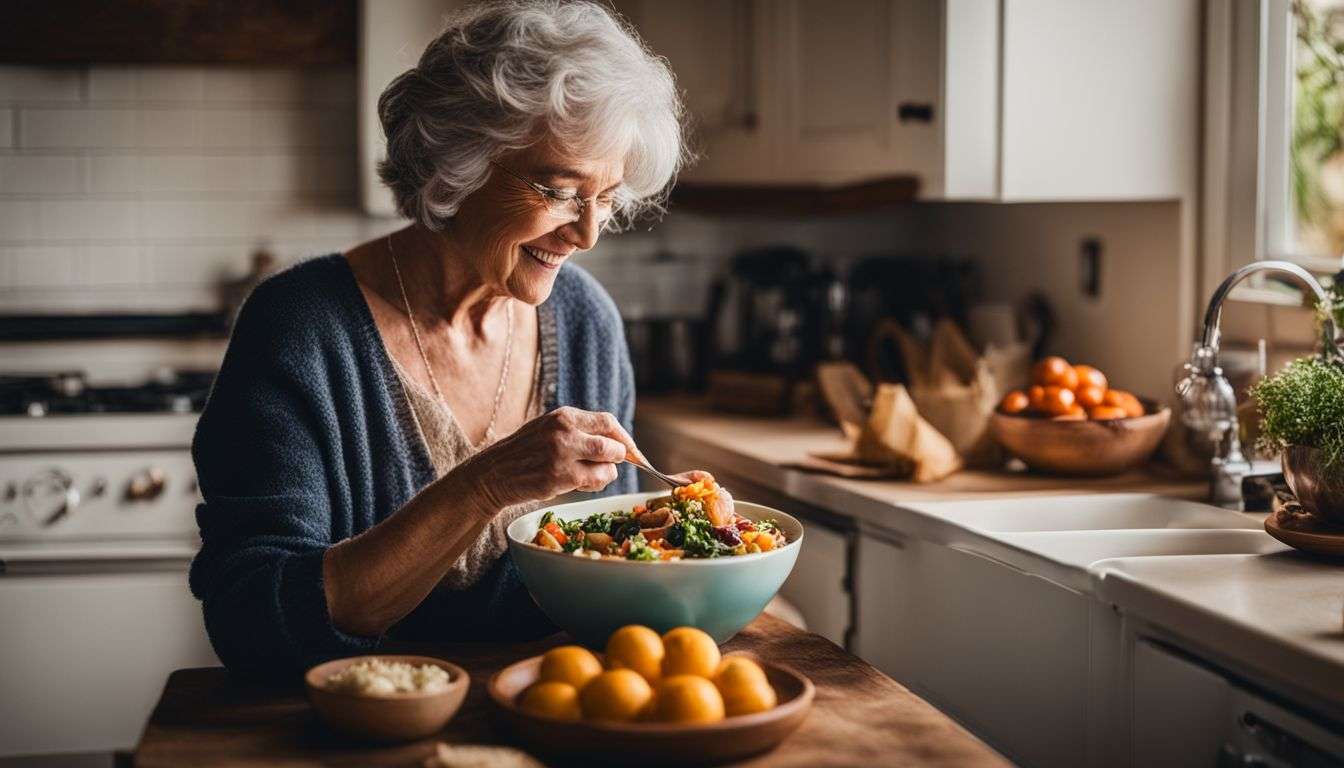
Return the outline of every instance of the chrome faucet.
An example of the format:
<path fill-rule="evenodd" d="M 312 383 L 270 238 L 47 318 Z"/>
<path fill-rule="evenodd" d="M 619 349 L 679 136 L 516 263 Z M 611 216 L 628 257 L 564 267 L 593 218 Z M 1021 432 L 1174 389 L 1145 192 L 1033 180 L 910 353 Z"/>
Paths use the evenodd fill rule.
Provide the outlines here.
<path fill-rule="evenodd" d="M 1221 311 L 1223 303 L 1232 289 L 1249 275 L 1260 272 L 1278 272 L 1294 276 L 1315 294 L 1320 306 L 1325 307 L 1322 340 L 1324 357 L 1344 361 L 1337 329 L 1330 311 L 1330 297 L 1320 283 L 1309 273 L 1298 265 L 1282 261 L 1259 261 L 1241 268 L 1225 279 L 1212 296 L 1205 314 L 1202 340 L 1194 348 L 1190 360 L 1185 366 L 1185 375 L 1176 387 L 1182 406 L 1182 421 L 1191 429 L 1206 434 L 1214 447 L 1214 455 L 1211 462 L 1211 501 L 1216 505 L 1239 510 L 1243 508 L 1241 481 L 1251 468 L 1243 453 L 1239 435 L 1235 392 L 1218 365 Z"/>

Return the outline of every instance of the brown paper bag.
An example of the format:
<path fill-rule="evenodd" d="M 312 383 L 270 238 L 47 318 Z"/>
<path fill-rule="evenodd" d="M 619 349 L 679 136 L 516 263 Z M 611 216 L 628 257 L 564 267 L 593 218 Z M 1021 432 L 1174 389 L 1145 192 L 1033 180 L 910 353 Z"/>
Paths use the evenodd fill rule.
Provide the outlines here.
<path fill-rule="evenodd" d="M 934 482 L 960 469 L 961 461 L 952 445 L 919 414 L 905 387 L 897 384 L 883 384 L 874 393 L 866 378 L 852 364 L 827 364 L 817 372 L 820 385 L 852 445 L 850 451 L 815 454 L 788 466 L 814 471 L 822 471 L 853 478 L 908 478 L 918 482 Z"/>
<path fill-rule="evenodd" d="M 910 383 L 909 394 L 921 416 L 949 440 L 968 466 L 996 466 L 1002 462 L 1002 454 L 989 433 L 989 419 L 1001 396 L 988 361 L 979 355 L 952 320 L 942 320 L 935 326 L 929 345 L 922 345 L 899 327 L 892 327 L 887 332 L 895 337 L 903 354 Z"/>

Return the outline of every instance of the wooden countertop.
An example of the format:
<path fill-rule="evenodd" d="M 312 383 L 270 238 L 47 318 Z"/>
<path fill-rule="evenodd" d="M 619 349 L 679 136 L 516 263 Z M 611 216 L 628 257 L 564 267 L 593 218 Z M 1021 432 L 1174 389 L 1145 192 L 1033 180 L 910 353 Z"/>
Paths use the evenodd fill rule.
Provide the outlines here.
<path fill-rule="evenodd" d="M 496 728 L 486 686 L 491 675 L 505 665 L 567 641 L 563 634 L 540 641 L 501 645 L 478 643 L 404 646 L 404 650 L 440 656 L 466 668 L 472 678 L 467 701 L 439 737 L 399 746 L 377 746 L 350 741 L 327 730 L 307 703 L 301 687 L 258 688 L 232 682 L 222 668 L 185 669 L 173 672 L 135 751 L 134 765 L 144 768 L 176 766 L 419 766 L 439 741 L 460 744 L 511 744 L 507 735 Z M 745 650 L 791 666 L 809 676 L 817 687 L 814 707 L 800 728 L 775 750 L 737 765 L 809 768 L 858 765 L 1005 766 L 1009 763 L 942 713 L 875 668 L 820 637 L 763 615 L 726 644 L 725 650 Z"/>
<path fill-rule="evenodd" d="M 1202 501 L 1207 495 L 1207 483 L 1167 478 L 1143 469 L 1108 478 L 1078 478 L 1003 471 L 963 470 L 935 483 L 923 484 L 894 480 L 852 479 L 782 467 L 787 463 L 803 460 L 812 451 L 843 451 L 847 444 L 838 427 L 813 418 L 744 416 L 711 411 L 702 400 L 683 397 L 640 398 L 636 411 L 636 441 L 662 453 L 670 449 L 702 460 L 706 466 L 726 467 L 738 476 L 751 478 L 753 482 L 842 515 L 848 515 L 871 525 L 890 527 L 892 511 L 903 503 L 999 497 L 1138 492 Z M 691 467 L 660 467 L 666 471 L 680 471 Z"/>

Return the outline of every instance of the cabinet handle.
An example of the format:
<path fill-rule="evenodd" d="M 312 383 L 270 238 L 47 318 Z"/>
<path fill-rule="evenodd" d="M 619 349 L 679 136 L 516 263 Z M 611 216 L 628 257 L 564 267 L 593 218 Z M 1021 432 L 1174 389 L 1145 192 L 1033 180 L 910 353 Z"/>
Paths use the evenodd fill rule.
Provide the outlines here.
<path fill-rule="evenodd" d="M 931 123 L 934 118 L 934 108 L 932 104 L 920 103 L 903 102 L 898 105 L 898 118 L 900 122 L 914 122 Z"/>

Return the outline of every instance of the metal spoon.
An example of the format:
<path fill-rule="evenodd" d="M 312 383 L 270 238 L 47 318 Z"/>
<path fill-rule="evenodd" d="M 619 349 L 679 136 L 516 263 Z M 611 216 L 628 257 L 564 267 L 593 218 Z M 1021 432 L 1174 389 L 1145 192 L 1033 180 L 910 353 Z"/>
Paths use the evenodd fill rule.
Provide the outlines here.
<path fill-rule="evenodd" d="M 655 477 L 673 489 L 686 485 L 686 483 L 677 480 L 657 470 L 644 457 L 635 455 L 633 452 L 628 452 L 626 456 L 625 461 Z"/>

